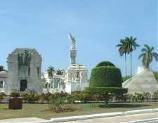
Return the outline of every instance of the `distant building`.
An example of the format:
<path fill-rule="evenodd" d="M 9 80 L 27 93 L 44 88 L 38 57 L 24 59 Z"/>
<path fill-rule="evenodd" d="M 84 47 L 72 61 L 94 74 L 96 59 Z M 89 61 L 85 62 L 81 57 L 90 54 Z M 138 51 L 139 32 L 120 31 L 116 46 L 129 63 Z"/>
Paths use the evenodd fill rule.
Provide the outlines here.
<path fill-rule="evenodd" d="M 49 93 L 61 92 L 61 91 L 65 92 L 65 82 L 64 84 L 65 76 L 65 72 L 64 72 L 60 75 L 59 75 L 55 72 L 53 72 L 53 76 L 51 77 L 50 78 L 47 71 L 45 74 L 44 72 L 45 83 L 45 87 L 44 85 L 43 91 L 44 93 L 51 92 Z"/>

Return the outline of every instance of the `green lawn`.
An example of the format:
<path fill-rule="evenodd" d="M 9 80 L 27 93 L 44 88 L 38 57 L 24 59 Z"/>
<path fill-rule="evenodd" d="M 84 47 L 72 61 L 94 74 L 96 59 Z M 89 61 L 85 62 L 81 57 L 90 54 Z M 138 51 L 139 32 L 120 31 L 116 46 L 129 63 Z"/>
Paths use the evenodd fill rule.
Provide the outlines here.
<path fill-rule="evenodd" d="M 22 110 L 14 110 L 8 109 L 8 105 L 6 104 L 0 104 L 0 119 L 16 118 L 25 117 L 36 117 L 45 119 L 49 119 L 54 117 L 69 116 L 79 115 L 88 114 L 100 113 L 111 112 L 117 112 L 130 110 L 143 109 L 154 108 L 158 108 L 158 102 L 142 102 L 138 103 L 111 103 L 109 107 L 108 108 L 102 107 L 102 103 L 96 103 L 80 104 L 76 104 L 70 105 L 76 107 L 77 109 L 76 111 L 63 113 L 56 113 L 48 111 L 48 105 L 46 104 L 24 104 Z"/>

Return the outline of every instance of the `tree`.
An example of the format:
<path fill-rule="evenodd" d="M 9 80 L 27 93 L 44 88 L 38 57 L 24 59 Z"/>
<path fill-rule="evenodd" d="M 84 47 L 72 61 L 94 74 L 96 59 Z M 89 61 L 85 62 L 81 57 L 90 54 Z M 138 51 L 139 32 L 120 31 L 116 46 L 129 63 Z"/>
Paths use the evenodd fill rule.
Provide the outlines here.
<path fill-rule="evenodd" d="M 53 72 L 55 71 L 54 67 L 50 66 L 49 66 L 47 70 L 48 74 L 49 77 L 53 78 Z"/>
<path fill-rule="evenodd" d="M 141 51 L 142 51 L 142 54 L 139 55 L 138 59 L 142 58 L 142 63 L 145 68 L 149 69 L 150 65 L 150 64 L 153 60 L 154 58 L 157 62 L 158 60 L 158 53 L 154 52 L 154 47 L 151 46 L 151 47 L 147 45 L 144 45 L 144 49 L 143 47 Z"/>
<path fill-rule="evenodd" d="M 139 46 L 136 42 L 137 39 L 132 37 L 131 35 L 130 37 L 126 37 L 125 39 L 127 43 L 127 53 L 130 54 L 131 66 L 131 71 L 130 72 L 132 77 L 132 54 L 135 49 L 136 51 L 137 46 L 138 48 Z"/>
<path fill-rule="evenodd" d="M 99 67 L 99 63 L 94 69 L 93 67 L 91 74 L 89 87 L 85 90 L 89 93 L 92 94 L 100 94 L 104 96 L 105 102 L 105 106 L 109 105 L 108 104 L 108 102 L 110 94 L 114 94 L 121 95 L 125 93 L 127 93 L 127 89 L 123 88 L 122 87 L 122 81 L 121 72 L 119 68 L 115 67 L 115 65 L 111 66 L 104 64 L 104 67 L 101 63 Z M 109 63 L 112 64 L 114 63 Z"/>
<path fill-rule="evenodd" d="M 56 74 L 59 75 L 63 75 L 63 70 L 59 69 L 57 69 Z"/>
<path fill-rule="evenodd" d="M 118 50 L 120 54 L 120 56 L 126 55 L 125 56 L 125 76 L 127 76 L 127 67 L 126 62 L 127 48 L 128 44 L 126 40 L 122 39 L 121 39 L 119 44 L 115 46 L 120 48 Z"/>

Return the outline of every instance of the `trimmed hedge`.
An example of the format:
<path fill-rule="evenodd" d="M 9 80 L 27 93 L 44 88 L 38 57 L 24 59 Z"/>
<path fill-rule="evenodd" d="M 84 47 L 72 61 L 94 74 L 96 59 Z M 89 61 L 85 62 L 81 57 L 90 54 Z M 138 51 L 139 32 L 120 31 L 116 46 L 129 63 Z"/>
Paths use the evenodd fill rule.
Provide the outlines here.
<path fill-rule="evenodd" d="M 127 93 L 128 90 L 126 88 L 112 87 L 88 87 L 90 88 L 86 88 L 86 90 L 88 93 L 95 94 L 95 93 L 102 94 L 106 94 L 110 93 L 120 95 L 126 93 Z"/>
<path fill-rule="evenodd" d="M 92 69 L 90 80 L 90 87 L 122 87 L 122 78 L 120 69 L 116 68 L 117 67 L 105 66 L 99 66 L 101 67 L 96 67 Z"/>
<path fill-rule="evenodd" d="M 112 63 L 108 61 L 102 61 L 104 62 L 100 62 L 99 65 L 98 63 L 96 67 L 103 66 L 110 66 L 114 67 L 116 66 Z"/>

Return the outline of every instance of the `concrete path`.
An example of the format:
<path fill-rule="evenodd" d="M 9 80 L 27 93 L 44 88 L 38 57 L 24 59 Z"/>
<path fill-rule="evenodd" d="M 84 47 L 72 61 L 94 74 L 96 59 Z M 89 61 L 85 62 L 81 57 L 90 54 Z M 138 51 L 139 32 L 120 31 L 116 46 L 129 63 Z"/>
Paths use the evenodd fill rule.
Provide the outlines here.
<path fill-rule="evenodd" d="M 140 120 L 144 120 L 149 119 L 158 118 L 158 112 L 153 112 L 155 113 L 145 113 L 141 114 L 129 115 L 122 116 L 110 117 L 102 118 L 98 118 L 83 120 L 74 121 L 62 122 L 65 123 L 121 123 L 125 122 L 124 123 L 136 121 Z"/>
<path fill-rule="evenodd" d="M 33 117 L 29 117 L 27 118 L 18 118 L 10 119 L 0 120 L 0 123 L 34 123 L 44 121 L 42 122 L 48 121 L 40 118 Z"/>

